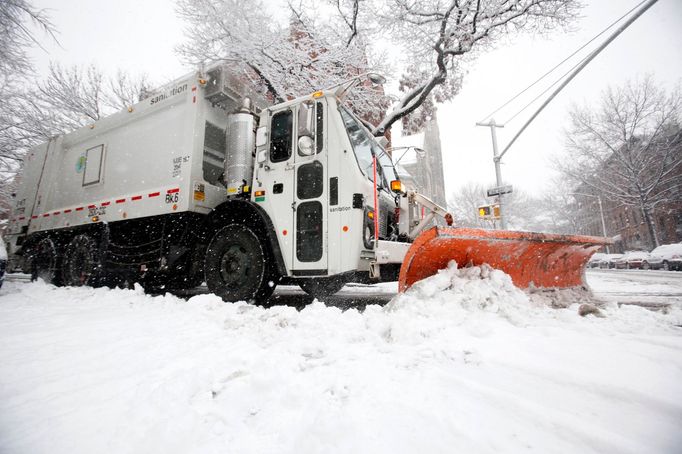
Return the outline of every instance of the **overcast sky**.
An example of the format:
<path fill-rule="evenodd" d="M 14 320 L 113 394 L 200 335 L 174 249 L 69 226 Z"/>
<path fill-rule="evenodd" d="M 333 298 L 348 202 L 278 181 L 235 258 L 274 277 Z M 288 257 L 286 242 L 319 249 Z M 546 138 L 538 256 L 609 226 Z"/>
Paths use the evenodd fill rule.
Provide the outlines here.
<path fill-rule="evenodd" d="M 490 129 L 474 126 L 477 121 L 515 94 L 637 4 L 641 0 L 589 0 L 572 33 L 556 33 L 550 37 L 521 36 L 484 55 L 468 66 L 462 91 L 452 102 L 441 106 L 438 113 L 444 159 L 444 170 L 447 195 L 466 182 L 479 182 L 490 186 L 494 181 Z M 617 85 L 647 73 L 653 73 L 658 81 L 670 88 L 682 78 L 682 0 L 660 0 L 595 59 L 555 100 L 519 139 L 503 159 L 503 180 L 527 192 L 539 194 L 549 186 L 552 174 L 550 158 L 563 147 L 562 131 L 567 119 L 567 110 L 571 103 L 594 103 L 607 85 Z M 87 0 L 33 0 L 36 7 L 49 9 L 52 20 L 59 31 L 59 46 L 49 43 L 33 52 L 38 71 L 43 75 L 51 59 L 66 65 L 95 63 L 105 71 L 113 73 L 119 68 L 134 73 L 147 73 L 153 81 L 163 82 L 180 76 L 189 71 L 178 60 L 172 48 L 182 40 L 183 23 L 175 16 L 173 0 L 123 0 L 109 1 Z M 498 141 L 502 149 L 532 112 L 532 108 L 498 131 Z M 531 99 L 532 95 L 496 115 L 497 123 L 504 122 Z"/>

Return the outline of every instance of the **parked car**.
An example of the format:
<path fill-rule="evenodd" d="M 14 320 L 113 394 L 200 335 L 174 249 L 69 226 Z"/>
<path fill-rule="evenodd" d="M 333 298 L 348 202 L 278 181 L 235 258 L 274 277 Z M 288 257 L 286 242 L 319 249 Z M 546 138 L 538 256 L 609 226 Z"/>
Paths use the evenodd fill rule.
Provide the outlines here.
<path fill-rule="evenodd" d="M 650 258 L 641 265 L 645 268 L 671 270 L 682 270 L 682 244 L 678 243 L 674 244 L 662 245 L 653 250 L 650 254 Z"/>
<path fill-rule="evenodd" d="M 649 253 L 645 251 L 626 251 L 624 255 L 615 261 L 615 267 L 618 269 L 638 269 L 642 268 L 643 262 L 648 261 L 650 257 Z"/>
<path fill-rule="evenodd" d="M 595 268 L 600 267 L 600 264 L 607 254 L 603 253 L 594 253 L 588 262 L 587 265 L 588 268 Z"/>
<path fill-rule="evenodd" d="M 7 264 L 8 256 L 2 236 L 0 236 L 0 288 L 4 282 L 4 277 Z"/>
<path fill-rule="evenodd" d="M 619 259 L 624 255 L 622 254 L 605 254 L 605 257 L 600 261 L 599 266 L 600 268 L 607 269 L 615 268 L 615 261 Z"/>

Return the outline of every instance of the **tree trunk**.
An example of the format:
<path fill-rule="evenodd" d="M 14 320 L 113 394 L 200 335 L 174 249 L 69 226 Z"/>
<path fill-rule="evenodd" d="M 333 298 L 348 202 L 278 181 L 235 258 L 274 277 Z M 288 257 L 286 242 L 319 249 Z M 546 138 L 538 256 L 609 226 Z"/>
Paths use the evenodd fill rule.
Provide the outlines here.
<path fill-rule="evenodd" d="M 652 250 L 659 246 L 659 242 L 656 231 L 653 218 L 650 213 L 650 210 L 642 204 L 641 208 L 644 220 L 648 228 L 650 237 L 650 245 Z"/>

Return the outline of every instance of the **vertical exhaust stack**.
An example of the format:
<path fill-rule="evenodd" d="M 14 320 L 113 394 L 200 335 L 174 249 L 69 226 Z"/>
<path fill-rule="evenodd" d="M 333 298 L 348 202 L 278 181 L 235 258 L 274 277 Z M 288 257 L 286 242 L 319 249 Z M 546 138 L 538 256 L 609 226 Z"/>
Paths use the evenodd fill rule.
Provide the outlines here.
<path fill-rule="evenodd" d="M 251 99 L 247 97 L 242 100 L 242 107 L 236 112 L 229 115 L 226 131 L 226 153 L 224 177 L 228 196 L 235 196 L 249 193 L 253 172 L 253 165 L 255 146 L 255 134 L 256 120 L 251 111 Z"/>

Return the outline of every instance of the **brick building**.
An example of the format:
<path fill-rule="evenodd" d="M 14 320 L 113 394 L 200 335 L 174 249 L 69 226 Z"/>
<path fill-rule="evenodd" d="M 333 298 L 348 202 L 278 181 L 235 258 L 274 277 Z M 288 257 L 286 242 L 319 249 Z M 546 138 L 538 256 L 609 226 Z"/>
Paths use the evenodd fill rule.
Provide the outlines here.
<path fill-rule="evenodd" d="M 599 198 L 601 199 L 607 238 L 611 237 L 615 242 L 612 252 L 623 252 L 627 250 L 651 250 L 656 246 L 642 211 L 639 207 L 626 205 L 619 201 L 611 199 L 605 194 L 601 194 L 584 184 L 575 189 L 576 206 L 578 215 L 578 223 L 581 227 L 578 233 L 582 234 L 602 236 L 602 228 Z M 668 155 L 668 175 L 655 190 L 666 196 L 650 211 L 655 233 L 659 244 L 666 244 L 682 242 L 682 137 L 679 128 L 669 134 L 673 143 L 673 152 Z"/>

